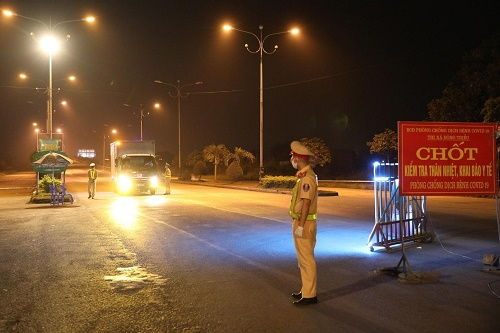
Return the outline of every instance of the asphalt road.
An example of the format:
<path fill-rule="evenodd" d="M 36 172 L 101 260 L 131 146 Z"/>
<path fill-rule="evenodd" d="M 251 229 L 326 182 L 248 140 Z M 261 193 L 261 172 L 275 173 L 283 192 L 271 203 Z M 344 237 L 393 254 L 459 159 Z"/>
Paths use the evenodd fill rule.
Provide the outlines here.
<path fill-rule="evenodd" d="M 76 200 L 73 204 L 52 207 L 47 204 L 28 204 L 29 190 L 13 189 L 12 183 L 30 183 L 30 176 L 17 175 L 0 178 L 0 192 L 0 332 L 351 332 L 498 332 L 500 323 L 500 283 L 500 275 L 495 272 L 483 272 L 481 260 L 485 253 L 500 253 L 494 198 L 430 197 L 428 201 L 428 215 L 438 237 L 433 243 L 412 243 L 405 251 L 410 271 L 433 278 L 419 283 L 380 273 L 377 268 L 396 267 L 402 255 L 399 249 L 389 253 L 382 248 L 370 253 L 366 243 L 374 223 L 373 192 L 368 190 L 336 189 L 340 195 L 320 198 L 316 254 L 318 265 L 318 304 L 303 308 L 294 308 L 290 294 L 300 288 L 298 270 L 291 237 L 291 225 L 287 213 L 290 195 L 174 183 L 171 195 L 114 196 L 106 174 L 102 171 L 96 199 L 87 199 L 84 170 L 70 170 L 66 185 Z"/>

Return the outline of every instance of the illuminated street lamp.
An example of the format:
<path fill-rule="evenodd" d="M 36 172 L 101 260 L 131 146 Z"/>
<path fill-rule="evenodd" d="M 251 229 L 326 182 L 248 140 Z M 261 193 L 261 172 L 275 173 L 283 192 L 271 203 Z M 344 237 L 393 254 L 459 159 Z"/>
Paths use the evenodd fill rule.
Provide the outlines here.
<path fill-rule="evenodd" d="M 275 45 L 272 51 L 267 51 L 264 46 L 264 44 L 267 38 L 274 35 L 285 34 L 290 33 L 295 35 L 299 33 L 299 29 L 295 28 L 287 31 L 278 32 L 269 34 L 263 37 L 263 27 L 261 24 L 259 27 L 260 33 L 260 37 L 254 33 L 243 30 L 237 29 L 229 25 L 224 25 L 223 29 L 227 31 L 233 30 L 237 31 L 254 36 L 258 42 L 258 47 L 254 52 L 250 49 L 248 44 L 245 44 L 245 48 L 251 53 L 259 53 L 260 57 L 260 131 L 260 162 L 259 179 L 260 181 L 264 174 L 263 153 L 263 113 L 264 115 L 263 106 L 263 54 L 273 54 L 279 46 Z"/>
<path fill-rule="evenodd" d="M 143 141 L 143 118 L 145 114 L 143 113 L 149 108 L 147 107 L 143 107 L 143 105 L 141 103 L 139 107 L 130 105 L 128 104 L 123 104 L 124 106 L 132 108 L 139 110 L 140 114 L 139 113 L 140 119 L 140 140 Z M 157 109 L 160 107 L 160 103 L 156 103 L 152 106 Z M 146 115 L 147 115 L 150 113 L 148 112 Z"/>
<path fill-rule="evenodd" d="M 43 25 L 48 35 L 41 39 L 41 46 L 49 55 L 49 81 L 47 93 L 48 93 L 47 112 L 47 126 L 50 137 L 52 139 L 52 95 L 53 95 L 52 86 L 53 82 L 52 77 L 52 56 L 55 52 L 59 46 L 59 42 L 52 35 L 56 27 L 60 25 L 75 22 L 80 22 L 84 21 L 89 22 L 95 22 L 95 17 L 89 17 L 81 19 L 64 21 L 59 22 L 52 26 L 51 21 L 48 25 L 41 21 L 36 19 L 18 14 L 8 10 L 2 10 L 3 14 L 7 16 L 14 16 L 37 22 Z M 35 34 L 32 31 L 31 35 L 34 39 Z M 71 35 L 67 35 L 66 38 L 69 39 Z"/>
<path fill-rule="evenodd" d="M 47 124 L 46 122 L 47 133 L 49 133 L 49 129 L 52 128 L 52 117 L 54 110 L 51 108 L 53 107 L 52 102 L 48 102 L 52 100 L 53 100 L 53 94 L 49 95 L 51 90 L 52 92 L 53 90 L 54 89 L 50 89 L 48 84 L 44 81 L 40 79 L 34 78 L 31 77 L 23 73 L 22 72 L 19 76 L 19 77 L 24 80 L 28 79 L 41 82 L 46 87 L 44 88 L 40 88 L 36 87 L 35 89 L 38 91 L 43 90 L 44 93 L 47 93 Z M 53 82 L 63 81 L 67 80 L 72 81 L 76 80 L 75 76 L 72 75 L 68 77 L 63 79 L 54 80 Z M 61 104 L 65 106 L 67 103 L 66 101 L 62 101 Z M 57 88 L 57 92 L 58 92 L 62 89 L 58 88 Z M 53 112 L 49 112 L 50 109 Z"/>
<path fill-rule="evenodd" d="M 181 173 L 181 119 L 180 115 L 181 109 L 181 98 L 186 98 L 189 96 L 189 92 L 183 95 L 181 90 L 185 87 L 193 85 L 198 85 L 204 83 L 200 81 L 193 83 L 186 84 L 182 86 L 180 86 L 180 80 L 177 80 L 177 85 L 172 84 L 170 83 L 166 83 L 159 80 L 156 80 L 153 82 L 166 85 L 173 87 L 176 91 L 175 95 L 169 92 L 169 95 L 174 98 L 177 98 L 178 106 L 178 151 L 179 169 L 179 173 Z"/>

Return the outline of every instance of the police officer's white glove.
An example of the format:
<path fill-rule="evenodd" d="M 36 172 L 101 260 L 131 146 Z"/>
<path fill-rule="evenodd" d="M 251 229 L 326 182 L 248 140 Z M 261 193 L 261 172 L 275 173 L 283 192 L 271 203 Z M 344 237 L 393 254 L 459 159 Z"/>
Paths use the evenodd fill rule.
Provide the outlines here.
<path fill-rule="evenodd" d="M 299 226 L 298 226 L 295 231 L 295 235 L 300 238 L 302 238 L 303 232 L 303 227 Z"/>

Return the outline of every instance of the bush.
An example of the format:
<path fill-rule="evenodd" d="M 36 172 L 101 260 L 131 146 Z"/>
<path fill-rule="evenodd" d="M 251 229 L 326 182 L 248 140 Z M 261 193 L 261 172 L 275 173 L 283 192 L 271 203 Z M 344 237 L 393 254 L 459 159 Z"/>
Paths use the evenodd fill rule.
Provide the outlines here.
<path fill-rule="evenodd" d="M 191 173 L 188 169 L 184 169 L 181 174 L 181 180 L 187 181 L 185 180 L 191 180 Z"/>
<path fill-rule="evenodd" d="M 241 180 L 243 177 L 243 170 L 239 164 L 235 161 L 233 161 L 228 167 L 226 171 L 226 174 L 231 180 L 236 181 Z"/>
<path fill-rule="evenodd" d="M 297 177 L 291 176 L 264 176 L 261 181 L 263 187 L 266 188 L 293 188 L 296 182 Z"/>
<path fill-rule="evenodd" d="M 200 180 L 202 175 L 206 175 L 207 173 L 207 167 L 205 162 L 203 161 L 197 161 L 193 167 L 193 174 L 199 176 L 199 180 Z"/>
<path fill-rule="evenodd" d="M 60 179 L 54 178 L 46 174 L 43 177 L 39 182 L 39 189 L 46 193 L 50 193 L 50 189 L 49 186 L 53 184 L 56 186 L 56 190 L 59 192 L 61 190 L 62 182 Z"/>

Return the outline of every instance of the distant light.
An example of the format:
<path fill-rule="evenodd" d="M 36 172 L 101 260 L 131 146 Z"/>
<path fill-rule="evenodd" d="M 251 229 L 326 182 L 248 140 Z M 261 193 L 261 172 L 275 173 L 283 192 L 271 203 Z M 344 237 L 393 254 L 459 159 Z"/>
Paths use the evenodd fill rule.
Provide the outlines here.
<path fill-rule="evenodd" d="M 61 100 L 61 105 L 67 105 L 67 101 L 63 100 L 62 102 Z"/>
<path fill-rule="evenodd" d="M 375 167 L 379 166 L 380 164 L 380 162 L 374 162 L 373 165 Z"/>
<path fill-rule="evenodd" d="M 76 77 L 72 75 L 73 76 L 69 76 L 68 79 L 68 80 L 72 81 L 76 80 Z"/>
<path fill-rule="evenodd" d="M 91 16 L 84 18 L 85 21 L 89 22 L 93 22 L 97 19 L 95 17 Z"/>
<path fill-rule="evenodd" d="M 111 132 L 114 134 L 118 133 L 117 132 L 116 128 L 115 130 L 114 128 Z"/>
<path fill-rule="evenodd" d="M 3 10 L 3 14 L 7 16 L 13 16 L 14 14 L 12 11 L 8 10 Z"/>
<path fill-rule="evenodd" d="M 293 34 L 298 34 L 299 33 L 299 29 L 298 28 L 294 28 L 289 31 Z"/>
<path fill-rule="evenodd" d="M 62 129 L 60 128 L 58 128 L 57 131 L 57 133 L 62 133 Z"/>
<path fill-rule="evenodd" d="M 155 108 L 159 108 L 160 106 L 160 104 L 159 103 L 155 103 L 154 106 Z"/>
<path fill-rule="evenodd" d="M 224 30 L 228 31 L 233 29 L 233 27 L 229 25 L 224 25 L 223 28 Z"/>
<path fill-rule="evenodd" d="M 28 76 L 22 73 L 18 76 L 21 78 L 24 79 L 28 78 L 26 77 Z"/>

